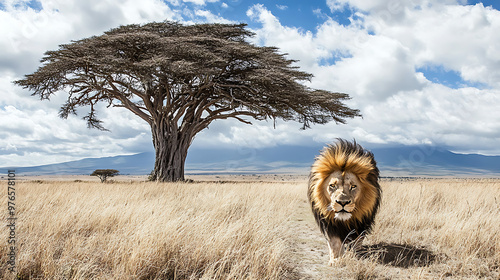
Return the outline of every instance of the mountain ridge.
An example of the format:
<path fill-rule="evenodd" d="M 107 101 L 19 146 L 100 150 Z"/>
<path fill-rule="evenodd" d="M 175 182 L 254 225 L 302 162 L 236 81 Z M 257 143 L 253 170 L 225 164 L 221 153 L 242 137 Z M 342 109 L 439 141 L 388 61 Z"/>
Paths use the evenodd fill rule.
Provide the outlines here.
<path fill-rule="evenodd" d="M 212 149 L 194 148 L 190 149 L 186 162 L 186 174 L 203 174 L 218 173 L 238 174 L 245 173 L 283 173 L 306 174 L 322 147 L 283 146 L 269 148 L 255 149 L 250 148 L 232 149 Z M 386 147 L 370 149 L 374 154 L 382 176 L 481 176 L 500 177 L 500 156 L 488 156 L 476 154 L 457 154 L 440 147 L 430 146 L 402 146 L 398 147 Z M 13 167 L 18 174 L 33 175 L 74 175 L 89 174 L 96 169 L 106 169 L 110 168 L 119 170 L 121 174 L 140 175 L 149 174 L 153 168 L 154 162 L 154 152 L 144 152 L 139 154 L 96 158 L 87 158 L 79 160 L 61 163 L 28 167 Z"/>

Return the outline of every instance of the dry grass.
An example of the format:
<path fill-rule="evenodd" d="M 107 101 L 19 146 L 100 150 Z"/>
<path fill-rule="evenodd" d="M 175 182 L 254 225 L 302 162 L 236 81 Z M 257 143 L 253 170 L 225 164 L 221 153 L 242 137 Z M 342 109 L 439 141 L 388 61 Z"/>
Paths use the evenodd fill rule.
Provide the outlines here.
<path fill-rule="evenodd" d="M 366 239 L 365 248 L 370 252 L 361 260 L 349 254 L 339 263 L 336 275 L 348 276 L 353 279 L 392 279 L 396 278 L 411 279 L 500 279 L 500 181 L 489 179 L 441 179 L 437 180 L 383 181 L 383 200 L 373 233 Z"/>
<path fill-rule="evenodd" d="M 18 257 L 18 276 L 22 279 L 330 279 L 334 278 L 353 279 L 480 279 L 500 279 L 500 180 L 463 180 L 442 179 L 440 180 L 382 181 L 383 201 L 373 233 L 367 237 L 362 256 L 349 253 L 334 267 L 328 267 L 327 247 L 314 222 L 305 198 L 306 182 L 206 183 L 183 183 L 161 184 L 137 182 L 108 184 L 89 182 L 21 182 L 17 184 L 18 225 L 17 238 L 20 243 Z M 7 242 L 0 242 L 0 279 L 15 279 L 6 269 Z M 0 203 L 6 209 L 6 196 L 1 196 Z M 0 217 L 5 221 L 7 209 L 0 211 Z M 2 230 L 0 237 L 6 241 L 7 230 Z"/>
<path fill-rule="evenodd" d="M 76 182 L 47 182 L 18 183 L 17 203 L 19 207 L 18 240 L 23 243 L 19 248 L 18 263 L 18 273 L 21 279 L 235 279 L 276 279 L 289 277 L 292 268 L 287 261 L 288 224 L 285 217 L 276 214 L 282 211 L 290 212 L 297 202 L 297 193 L 283 193 L 284 188 L 273 183 L 255 184 L 244 183 L 232 184 L 199 183 L 185 184 L 126 183 L 110 184 Z M 0 251 L 1 257 L 6 257 L 7 247 L 3 244 Z"/>

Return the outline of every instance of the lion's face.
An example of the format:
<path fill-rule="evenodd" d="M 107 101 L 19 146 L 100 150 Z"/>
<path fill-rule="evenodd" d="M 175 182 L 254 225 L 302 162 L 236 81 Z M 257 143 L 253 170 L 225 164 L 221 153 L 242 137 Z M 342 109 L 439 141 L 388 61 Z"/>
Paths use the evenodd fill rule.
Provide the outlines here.
<path fill-rule="evenodd" d="M 351 218 L 352 212 L 356 210 L 356 204 L 359 200 L 361 189 L 361 184 L 357 177 L 353 173 L 347 172 L 336 171 L 329 176 L 325 181 L 325 187 L 330 199 L 330 203 L 327 210 L 336 212 L 334 218 L 336 219 L 345 221 Z"/>

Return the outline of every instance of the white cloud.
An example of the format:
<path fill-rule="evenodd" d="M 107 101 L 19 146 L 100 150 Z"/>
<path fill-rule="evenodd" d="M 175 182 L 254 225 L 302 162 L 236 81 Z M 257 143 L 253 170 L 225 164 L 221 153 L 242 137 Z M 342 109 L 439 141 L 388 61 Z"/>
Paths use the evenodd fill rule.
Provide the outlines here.
<path fill-rule="evenodd" d="M 313 85 L 332 90 L 339 90 L 349 92 L 359 99 L 356 103 L 361 105 L 386 98 L 401 90 L 421 89 L 426 81 L 414 69 L 414 63 L 412 55 L 408 49 L 395 40 L 380 36 L 371 36 L 363 32 L 356 32 L 337 25 L 327 23 L 318 30 L 316 39 L 317 45 L 334 46 L 335 38 L 343 43 L 337 45 L 339 49 L 351 55 L 338 61 L 333 65 L 325 66 L 318 66 L 313 72 L 316 77 L 313 81 Z"/>
<path fill-rule="evenodd" d="M 329 51 L 320 46 L 315 45 L 313 33 L 309 31 L 305 31 L 292 27 L 288 27 L 281 25 L 278 19 L 268 10 L 263 5 L 259 4 L 253 6 L 247 11 L 247 15 L 252 19 L 262 23 L 262 29 L 256 30 L 257 35 L 254 39 L 258 45 L 269 45 L 279 47 L 281 52 L 288 53 L 291 58 L 300 60 L 300 65 L 306 69 L 310 67 L 313 67 L 317 60 L 323 58 L 329 58 L 331 54 Z"/>
<path fill-rule="evenodd" d="M 247 13 L 252 19 L 261 23 L 263 27 L 257 31 L 259 42 L 264 45 L 275 45 L 295 59 L 299 59 L 301 68 L 313 73 L 315 77 L 311 83 L 313 87 L 349 93 L 353 99 L 347 104 L 361 110 L 363 118 L 349 120 L 347 125 L 330 124 L 313 127 L 311 139 L 321 142 L 330 142 L 336 137 L 355 138 L 364 143 L 409 144 L 438 144 L 464 151 L 476 150 L 481 147 L 493 154 L 500 154 L 500 150 L 496 145 L 500 139 L 500 113 L 495 110 L 500 102 L 500 86 L 497 76 L 500 70 L 500 65 L 491 46 L 496 46 L 498 35 L 493 33 L 500 16 L 498 11 L 486 8 L 481 5 L 471 6 L 448 5 L 426 6 L 413 9 L 401 9 L 402 14 L 393 18 L 383 17 L 380 12 L 390 1 L 348 1 L 352 5 L 357 4 L 359 9 L 375 9 L 378 13 L 360 15 L 361 19 L 348 26 L 343 26 L 330 19 L 318 27 L 315 33 L 301 31 L 281 25 L 278 19 L 262 5 L 253 6 Z M 427 65 L 442 65 L 447 69 L 458 71 L 464 79 L 486 83 L 493 89 L 462 88 L 454 89 L 430 82 L 415 69 Z M 332 65 L 321 65 L 321 60 L 339 54 L 340 58 Z M 476 69 L 469 74 L 466 69 Z"/>
<path fill-rule="evenodd" d="M 392 96 L 386 101 L 366 107 L 362 127 L 368 128 L 386 142 L 401 142 L 400 137 L 404 137 L 406 144 L 420 144 L 428 142 L 435 144 L 464 148 L 472 143 L 463 140 L 471 137 L 481 142 L 497 142 L 500 137 L 500 114 L 493 113 L 500 102 L 500 91 L 486 91 L 473 88 L 452 89 L 436 84 L 431 84 L 422 90 L 412 91 L 402 91 Z M 499 149 L 490 144 L 490 148 Z"/>
<path fill-rule="evenodd" d="M 46 50 L 56 49 L 58 45 L 64 43 L 98 34 L 120 25 L 134 23 L 143 23 L 153 21 L 162 21 L 166 19 L 179 19 L 179 14 L 160 0 L 151 0 L 138 2 L 133 0 L 123 1 L 66 1 L 40 0 L 44 9 L 38 12 L 31 9 L 19 9 L 12 5 L 6 4 L 5 10 L 0 10 L 0 33 L 5 40 L 0 40 L 0 47 L 2 51 L 0 55 L 0 71 L 7 69 L 14 70 L 16 74 L 22 74 L 34 71 L 38 62 Z"/>
<path fill-rule="evenodd" d="M 311 140 L 315 135 L 314 130 L 301 130 L 301 124 L 294 122 L 285 122 L 281 120 L 277 120 L 275 125 L 272 120 L 266 121 L 260 121 L 250 120 L 252 125 L 243 124 L 236 120 L 232 119 L 228 119 L 215 122 L 211 124 L 209 128 L 201 132 L 195 139 L 192 146 L 203 147 L 220 147 L 222 145 L 229 148 L 245 147 L 248 148 L 257 148 L 272 147 L 280 145 L 311 145 Z"/>
<path fill-rule="evenodd" d="M 195 5 L 204 6 L 208 3 L 214 3 L 220 1 L 218 0 L 183 0 L 183 2 L 187 2 L 195 4 Z"/>
<path fill-rule="evenodd" d="M 341 4 L 352 6 L 367 13 L 357 13 L 361 19 L 356 23 L 369 30 L 373 31 L 376 35 L 390 38 L 399 42 L 412 53 L 416 67 L 432 66 L 441 65 L 446 69 L 458 72 L 463 79 L 470 82 L 477 82 L 496 87 L 500 86 L 500 56 L 498 50 L 500 46 L 500 11 L 479 4 L 473 5 L 457 5 L 465 1 L 456 1 L 452 0 L 439 2 L 422 0 L 405 2 L 388 0 L 369 1 L 351 0 L 343 0 L 339 1 L 329 1 L 330 7 L 334 8 Z"/>
<path fill-rule="evenodd" d="M 382 36 L 390 37 L 399 41 L 412 51 L 417 66 L 434 65 L 442 65 L 447 69 L 459 72 L 462 78 L 467 81 L 478 82 L 496 87 L 500 87 L 500 56 L 498 52 L 500 48 L 500 11 L 483 7 L 481 3 L 474 6 L 446 6 L 439 10 L 425 9 L 406 12 L 405 20 L 396 27 L 385 21 L 379 21 L 378 33 Z"/>
<path fill-rule="evenodd" d="M 37 97 L 32 97 L 21 89 L 16 88 L 5 79 L 1 79 L 0 84 L 4 90 L 0 91 L 0 120 L 0 147 L 9 147 L 0 149 L 0 166 L 13 166 L 46 164 L 89 157 L 98 157 L 141 152 L 152 148 L 151 137 L 148 125 L 123 108 L 106 108 L 102 104 L 98 114 L 111 132 L 105 132 L 87 128 L 86 123 L 80 116 L 71 116 L 67 119 L 61 119 L 58 115 L 59 108 L 65 98 L 62 93 L 48 101 L 40 101 Z"/>
<path fill-rule="evenodd" d="M 0 149 L 0 166 L 10 166 L 46 164 L 89 157 L 98 157 L 141 152 L 151 149 L 151 137 L 148 126 L 145 122 L 140 121 L 122 108 L 113 108 L 100 111 L 100 115 L 110 132 L 87 129 L 86 124 L 80 117 L 72 116 L 65 120 L 59 118 L 56 108 L 47 108 L 44 103 L 51 103 L 38 101 L 41 109 L 31 111 L 25 108 L 19 108 L 9 105 L 0 110 L 0 119 L 2 119 L 0 143 L 0 147 L 8 147 L 8 149 Z"/>
<path fill-rule="evenodd" d="M 438 1 L 426 0 L 413 0 L 409 1 L 389 0 L 374 0 L 370 1 L 360 0 L 327 0 L 327 5 L 332 11 L 341 10 L 347 8 L 354 8 L 366 12 L 374 13 L 378 14 L 382 13 L 386 15 L 389 13 L 394 15 L 402 12 L 406 9 L 412 9 L 425 7 L 432 6 L 434 7 L 444 5 L 462 4 L 466 4 L 468 0 L 442 0 Z"/>
<path fill-rule="evenodd" d="M 280 10 L 284 11 L 284 10 L 288 9 L 288 6 L 284 5 L 281 5 L 277 4 L 276 7 Z"/>
<path fill-rule="evenodd" d="M 198 17 L 204 18 L 203 22 L 216 23 L 233 23 L 235 22 L 226 19 L 217 15 L 214 15 L 211 11 L 205 10 L 196 10 L 194 14 Z"/>
<path fill-rule="evenodd" d="M 421 88 L 423 81 L 419 74 L 415 73 L 412 55 L 399 41 L 383 36 L 371 36 L 365 30 L 354 27 L 345 27 L 330 19 L 317 28 L 316 35 L 309 31 L 303 32 L 295 28 L 282 26 L 277 18 L 261 5 L 255 5 L 246 13 L 262 24 L 262 29 L 257 30 L 256 40 L 265 45 L 271 45 L 279 47 L 282 52 L 288 53 L 290 58 L 300 60 L 300 66 L 305 70 L 311 72 L 315 75 L 312 85 L 320 88 L 353 92 L 358 96 L 368 100 L 385 98 L 400 90 L 408 90 Z M 322 61 L 337 57 L 339 60 L 333 65 L 319 66 Z"/>

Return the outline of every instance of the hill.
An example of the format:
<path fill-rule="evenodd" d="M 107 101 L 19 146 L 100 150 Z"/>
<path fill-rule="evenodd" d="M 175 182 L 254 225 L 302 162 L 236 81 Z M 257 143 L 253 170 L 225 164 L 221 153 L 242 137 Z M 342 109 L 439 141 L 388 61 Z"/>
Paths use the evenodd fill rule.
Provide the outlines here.
<path fill-rule="evenodd" d="M 487 156 L 475 154 L 457 154 L 442 148 L 430 146 L 402 146 L 396 147 L 372 148 L 382 176 L 446 176 L 475 177 L 479 176 L 494 177 L 500 176 L 500 156 Z M 253 149 L 249 148 L 243 149 L 210 149 L 192 148 L 189 152 L 186 162 L 186 173 L 190 174 L 213 173 L 284 173 L 307 174 L 315 156 L 319 153 L 321 147 L 282 146 L 273 148 Z M 63 163 L 29 167 L 15 167 L 17 174 L 32 175 L 51 175 L 90 174 L 93 170 L 110 168 L 119 170 L 121 174 L 141 175 L 148 174 L 153 169 L 154 159 L 154 153 L 146 152 L 132 155 L 96 158 L 89 158 Z"/>

